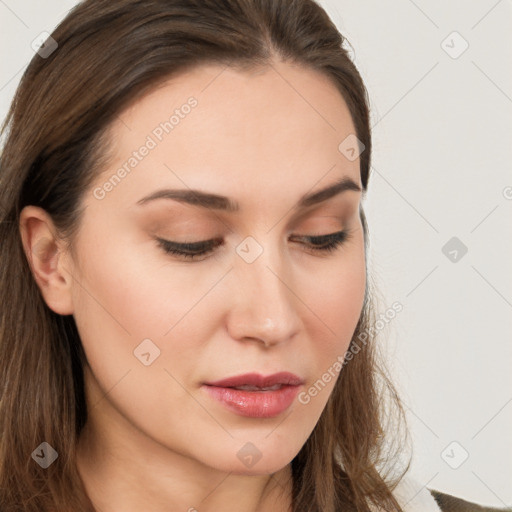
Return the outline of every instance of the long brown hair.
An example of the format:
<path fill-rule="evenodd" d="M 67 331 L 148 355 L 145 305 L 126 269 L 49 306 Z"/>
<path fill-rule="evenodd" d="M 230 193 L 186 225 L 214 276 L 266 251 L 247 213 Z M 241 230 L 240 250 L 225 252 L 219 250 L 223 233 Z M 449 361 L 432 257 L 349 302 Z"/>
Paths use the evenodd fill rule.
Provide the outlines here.
<path fill-rule="evenodd" d="M 20 211 L 27 205 L 39 206 L 48 212 L 61 235 L 70 245 L 80 225 L 83 195 L 102 168 L 108 147 L 105 134 L 110 123 L 126 107 L 171 76 L 206 62 L 245 68 L 268 64 L 275 57 L 305 65 L 326 75 L 335 84 L 350 110 L 357 136 L 365 148 L 360 157 L 361 182 L 366 192 L 370 170 L 371 141 L 368 94 L 359 73 L 343 47 L 344 39 L 323 9 L 311 0 L 85 0 L 76 6 L 51 35 L 59 47 L 33 58 L 23 76 L 2 129 L 5 140 L 0 166 L 0 506 L 12 512 L 94 511 L 76 468 L 76 443 L 87 418 L 83 376 L 85 357 L 73 316 L 60 316 L 48 308 L 34 279 L 21 242 L 19 229 Z M 403 411 L 388 378 L 379 368 L 375 356 L 375 305 L 371 279 L 367 279 L 365 303 L 351 343 L 365 335 L 365 342 L 344 367 L 315 429 L 292 463 L 294 512 L 366 511 L 374 504 L 385 510 L 401 510 L 391 491 L 401 475 L 389 479 L 386 468 L 394 468 L 394 446 L 386 440 L 390 410 L 403 420 Z M 30 456 L 44 440 L 58 452 L 58 459 L 44 470 Z M 361 208 L 366 250 L 368 243 L 368 228 Z M 384 394 L 392 401 L 383 412 Z"/>

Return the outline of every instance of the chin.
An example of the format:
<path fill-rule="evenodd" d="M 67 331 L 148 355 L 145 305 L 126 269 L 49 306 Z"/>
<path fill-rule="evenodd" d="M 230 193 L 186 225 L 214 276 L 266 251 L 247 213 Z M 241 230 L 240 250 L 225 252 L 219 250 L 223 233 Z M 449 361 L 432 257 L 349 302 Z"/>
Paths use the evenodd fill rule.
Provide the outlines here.
<path fill-rule="evenodd" d="M 239 475 L 244 475 L 259 476 L 272 474 L 281 470 L 291 462 L 301 448 L 283 440 L 278 443 L 267 442 L 255 440 L 253 442 L 249 441 L 243 442 L 237 441 L 233 452 L 235 457 L 226 457 L 227 450 L 223 450 L 222 454 L 213 454 L 213 465 L 222 471 L 229 472 Z"/>

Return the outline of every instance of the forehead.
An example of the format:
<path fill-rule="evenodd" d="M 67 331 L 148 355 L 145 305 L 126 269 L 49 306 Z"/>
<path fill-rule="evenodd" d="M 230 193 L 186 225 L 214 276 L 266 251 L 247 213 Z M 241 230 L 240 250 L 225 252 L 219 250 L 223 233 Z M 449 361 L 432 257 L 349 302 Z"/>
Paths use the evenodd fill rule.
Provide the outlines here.
<path fill-rule="evenodd" d="M 328 183 L 347 175 L 360 185 L 359 160 L 349 160 L 339 149 L 340 143 L 356 132 L 349 111 L 341 94 L 329 78 L 312 69 L 288 63 L 276 62 L 263 68 L 240 70 L 219 65 L 203 65 L 169 79 L 141 98 L 120 114 L 110 128 L 113 158 L 109 167 L 100 178 L 100 184 L 123 167 L 122 186 L 116 186 L 110 198 L 134 202 L 141 197 L 141 192 L 159 186 L 201 189 L 233 196 L 242 201 L 244 196 L 257 202 L 257 189 L 264 194 L 289 194 L 299 196 L 319 182 Z"/>

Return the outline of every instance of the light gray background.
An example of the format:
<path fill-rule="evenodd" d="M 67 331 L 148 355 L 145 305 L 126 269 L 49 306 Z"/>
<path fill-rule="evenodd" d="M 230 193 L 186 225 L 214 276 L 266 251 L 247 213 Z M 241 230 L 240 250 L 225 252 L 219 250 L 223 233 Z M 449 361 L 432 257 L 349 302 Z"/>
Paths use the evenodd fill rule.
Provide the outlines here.
<path fill-rule="evenodd" d="M 371 270 L 384 296 L 378 311 L 384 312 L 394 301 L 400 301 L 404 308 L 382 333 L 381 339 L 406 406 L 414 449 L 412 475 L 422 484 L 486 504 L 498 506 L 512 505 L 512 202 L 512 3 L 508 0 L 449 1 L 441 0 L 322 0 L 322 4 L 352 45 L 354 58 L 371 96 L 374 143 L 372 178 L 365 206 L 371 234 Z M 2 121 L 22 73 L 32 56 L 31 42 L 43 31 L 51 32 L 76 1 L 0 0 L 1 59 L 0 114 Z M 457 237 L 469 251 L 452 262 L 441 250 L 452 237 Z M 458 57 L 466 43 L 470 46 Z"/>

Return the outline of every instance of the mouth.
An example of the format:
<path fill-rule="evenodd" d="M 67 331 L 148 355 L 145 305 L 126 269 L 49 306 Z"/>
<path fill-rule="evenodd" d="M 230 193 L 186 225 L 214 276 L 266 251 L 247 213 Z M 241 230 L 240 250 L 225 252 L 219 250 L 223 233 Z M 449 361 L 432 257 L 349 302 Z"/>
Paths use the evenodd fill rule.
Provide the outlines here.
<path fill-rule="evenodd" d="M 260 390 L 267 388 L 271 388 L 278 385 L 285 386 L 287 385 L 296 386 L 303 384 L 303 380 L 295 374 L 288 372 L 281 372 L 266 376 L 256 373 L 251 373 L 245 374 L 211 382 L 206 382 L 205 385 L 220 387 L 239 388 L 244 388 L 251 387 Z"/>
<path fill-rule="evenodd" d="M 301 378 L 288 372 L 282 372 L 265 377 L 255 373 L 242 375 L 203 384 L 202 388 L 208 393 L 209 397 L 220 403 L 232 412 L 242 416 L 257 418 L 270 418 L 280 415 L 291 406 L 301 386 L 304 382 Z"/>
<path fill-rule="evenodd" d="M 274 391 L 282 388 L 284 384 L 278 384 L 268 387 L 261 387 L 246 385 L 238 386 L 234 387 L 228 386 L 229 388 L 238 390 L 249 391 Z"/>

